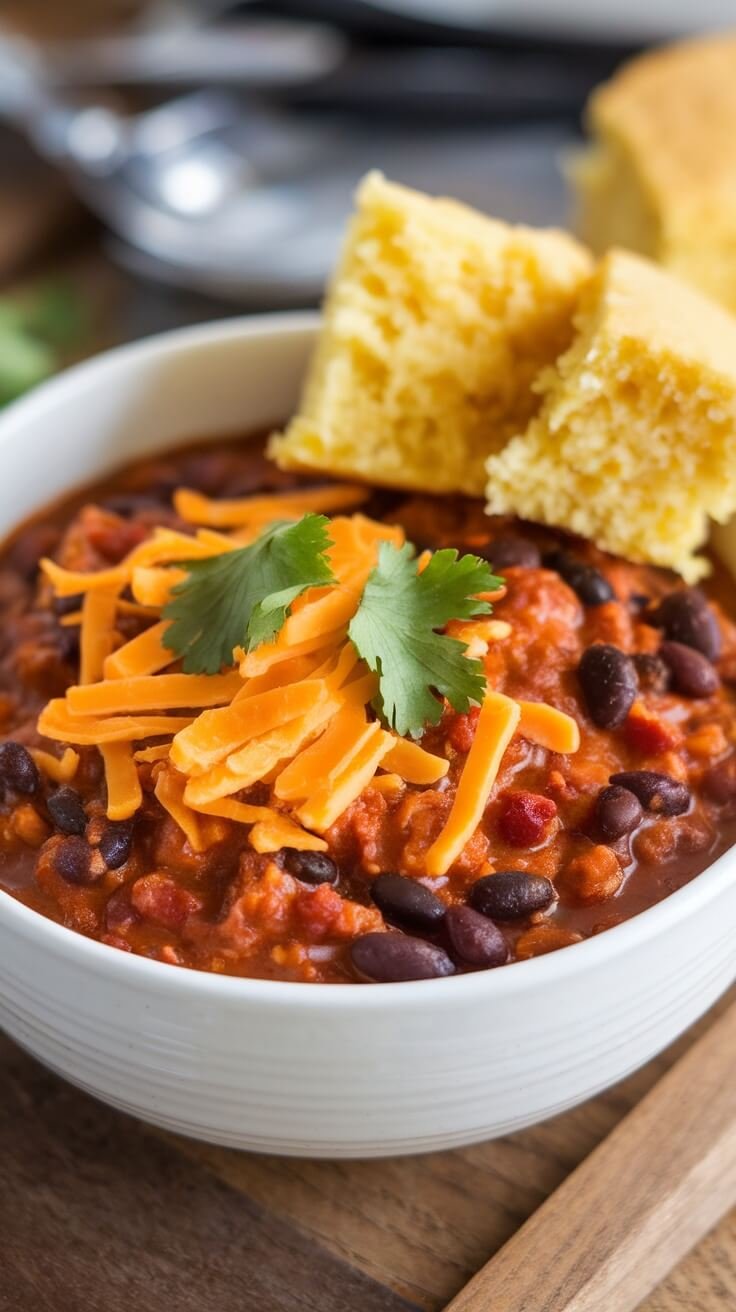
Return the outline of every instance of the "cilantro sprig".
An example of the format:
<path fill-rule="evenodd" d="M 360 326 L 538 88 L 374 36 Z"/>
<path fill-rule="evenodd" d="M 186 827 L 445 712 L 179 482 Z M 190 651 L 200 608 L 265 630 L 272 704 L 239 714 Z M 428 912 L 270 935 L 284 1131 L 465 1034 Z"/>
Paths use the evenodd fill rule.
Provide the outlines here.
<path fill-rule="evenodd" d="M 172 598 L 163 609 L 163 617 L 171 621 L 163 639 L 165 645 L 183 659 L 184 673 L 217 674 L 223 667 L 232 664 L 234 648 L 242 646 L 249 650 L 275 637 L 286 620 L 292 602 L 308 588 L 336 582 L 326 554 L 330 543 L 327 517 L 308 513 L 296 523 L 274 523 L 252 545 L 211 558 L 183 563 L 188 576 L 172 590 Z"/>
<path fill-rule="evenodd" d="M 77 296 L 67 285 L 54 283 L 41 286 L 22 298 L 0 298 L 0 406 L 7 404 L 51 375 L 80 343 L 87 329 L 85 308 Z"/>
<path fill-rule="evenodd" d="M 385 725 L 401 736 L 418 736 L 441 718 L 444 697 L 456 711 L 464 712 L 484 697 L 485 677 L 482 662 L 468 657 L 465 644 L 441 631 L 452 620 L 465 620 L 491 613 L 491 605 L 477 595 L 495 590 L 501 582 L 483 559 L 448 548 L 436 551 L 423 571 L 418 573 L 415 549 L 409 542 L 399 548 L 384 541 L 347 632 L 359 655 L 378 677 L 378 692 L 372 705 Z M 248 547 L 204 560 L 183 563 L 188 576 L 176 586 L 162 616 L 171 621 L 162 641 L 182 659 L 184 672 L 214 674 L 232 662 L 235 647 L 251 649 L 274 638 L 283 626 L 293 601 L 309 587 L 335 584 L 327 553 L 330 544 L 328 518 L 309 513 L 296 523 L 275 523 Z"/>
<path fill-rule="evenodd" d="M 468 658 L 465 643 L 439 632 L 451 619 L 467 619 L 491 613 L 491 605 L 476 594 L 494 590 L 500 583 L 484 560 L 470 554 L 459 556 L 455 549 L 436 550 L 423 572 L 417 573 L 413 547 L 408 543 L 399 548 L 385 541 L 380 547 L 378 563 L 366 582 L 361 602 L 347 632 L 359 653 L 379 679 L 379 692 L 373 704 L 384 723 L 400 735 L 419 736 L 425 727 L 439 722 L 443 707 L 435 692 L 446 698 L 456 711 L 464 712 L 483 697 L 485 678 L 482 661 Z"/>

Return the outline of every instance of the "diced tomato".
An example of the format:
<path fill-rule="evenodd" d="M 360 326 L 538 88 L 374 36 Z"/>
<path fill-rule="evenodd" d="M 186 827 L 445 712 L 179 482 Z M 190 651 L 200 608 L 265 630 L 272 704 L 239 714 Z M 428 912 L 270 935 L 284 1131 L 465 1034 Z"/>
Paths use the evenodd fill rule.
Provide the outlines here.
<path fill-rule="evenodd" d="M 131 901 L 136 911 L 143 917 L 172 930 L 179 929 L 189 917 L 201 909 L 203 904 L 200 899 L 162 874 L 152 873 L 137 880 L 131 889 Z"/>
<path fill-rule="evenodd" d="M 635 704 L 628 716 L 624 726 L 625 735 L 629 745 L 646 756 L 657 755 L 670 750 L 679 742 L 678 731 L 664 719 L 645 710 L 642 706 Z"/>
<path fill-rule="evenodd" d="M 147 537 L 150 531 L 147 526 L 136 520 L 126 520 L 114 515 L 101 516 L 88 526 L 88 540 L 98 553 L 113 564 L 121 560 Z"/>
<path fill-rule="evenodd" d="M 499 825 L 502 836 L 510 844 L 520 847 L 533 847 L 542 842 L 551 823 L 557 815 L 557 807 L 554 800 L 538 794 L 521 791 L 510 793 L 503 799 Z"/>
<path fill-rule="evenodd" d="M 327 884 L 322 884 L 312 890 L 300 890 L 295 899 L 293 907 L 294 917 L 303 931 L 316 939 L 320 939 L 330 930 L 341 915 L 343 901 L 342 896 Z"/>
<path fill-rule="evenodd" d="M 448 740 L 455 750 L 462 753 L 469 752 L 474 739 L 480 711 L 479 707 L 473 707 L 466 713 L 453 715 L 447 733 Z"/>

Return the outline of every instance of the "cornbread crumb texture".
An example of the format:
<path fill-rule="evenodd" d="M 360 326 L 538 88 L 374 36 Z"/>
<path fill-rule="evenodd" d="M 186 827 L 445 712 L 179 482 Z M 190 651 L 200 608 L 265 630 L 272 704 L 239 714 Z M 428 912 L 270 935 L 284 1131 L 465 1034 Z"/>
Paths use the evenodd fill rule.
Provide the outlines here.
<path fill-rule="evenodd" d="M 595 250 L 603 251 L 612 245 L 623 245 L 652 257 L 731 308 L 736 310 L 736 34 L 720 35 L 673 45 L 633 60 L 593 94 L 587 113 L 595 143 L 571 168 L 579 199 L 578 229 Z"/>
<path fill-rule="evenodd" d="M 364 180 L 358 194 L 358 206 L 326 304 L 324 325 L 299 412 L 286 431 L 272 440 L 270 451 L 281 466 L 322 469 L 398 486 L 481 495 L 485 486 L 484 460 L 525 424 L 540 403 L 531 382 L 570 343 L 572 316 L 581 285 L 590 274 L 591 256 L 564 233 L 508 226 L 450 200 L 434 199 L 389 182 L 375 172 Z"/>
<path fill-rule="evenodd" d="M 488 461 L 490 513 L 513 512 L 525 518 L 561 526 L 595 541 L 599 546 L 626 557 L 672 567 L 691 582 L 707 571 L 706 561 L 693 554 L 706 538 L 709 517 L 724 523 L 736 510 L 736 321 L 728 313 L 646 261 L 620 250 L 606 256 L 581 298 L 576 339 L 553 368 L 540 375 L 541 410 L 525 430 Z"/>

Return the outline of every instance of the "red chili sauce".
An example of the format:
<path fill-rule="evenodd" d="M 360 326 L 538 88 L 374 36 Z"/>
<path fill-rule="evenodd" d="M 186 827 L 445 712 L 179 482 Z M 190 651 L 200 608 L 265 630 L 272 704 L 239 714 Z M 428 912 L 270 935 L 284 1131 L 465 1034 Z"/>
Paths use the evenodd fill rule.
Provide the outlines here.
<path fill-rule="evenodd" d="M 508 591 L 493 613 L 511 625 L 511 636 L 493 645 L 486 662 L 492 686 L 514 697 L 547 702 L 575 717 L 581 727 L 582 745 L 575 755 L 558 756 L 517 737 L 508 749 L 480 827 L 447 877 L 425 878 L 424 855 L 444 824 L 478 716 L 446 711 L 423 745 L 450 760 L 449 776 L 433 787 L 407 786 L 394 796 L 370 786 L 327 832 L 329 862 L 298 876 L 289 854 L 259 855 L 249 847 L 246 828 L 228 822 L 226 838 L 197 855 L 153 795 L 154 766 L 140 765 L 145 802 L 134 823 L 107 822 L 104 776 L 97 748 L 83 748 L 71 798 L 53 800 L 59 787 L 42 774 L 29 778 L 26 756 L 1 751 L 0 888 L 47 917 L 112 947 L 174 964 L 234 975 L 313 982 L 357 981 L 351 947 L 360 936 L 387 928 L 443 949 L 458 971 L 479 967 L 459 953 L 443 919 L 444 908 L 482 904 L 472 886 L 495 871 L 542 876 L 553 882 L 556 898 L 541 911 L 516 902 L 513 917 L 493 919 L 502 941 L 485 963 L 529 958 L 594 935 L 653 905 L 698 874 L 736 839 L 736 626 L 725 611 L 730 584 L 716 573 L 707 586 L 708 604 L 671 573 L 607 556 L 586 543 L 527 524 L 486 518 L 479 502 L 377 492 L 365 512 L 401 524 L 418 548 L 451 545 L 485 555 L 506 579 Z M 96 570 L 117 562 L 161 523 L 182 528 L 171 506 L 172 490 L 182 485 L 231 498 L 299 483 L 266 462 L 259 442 L 202 445 L 130 466 L 116 477 L 56 505 L 17 531 L 0 556 L 0 739 L 60 754 L 61 747 L 38 738 L 35 721 L 44 703 L 78 680 L 78 629 L 59 623 L 76 602 L 53 602 L 39 582 L 38 559 L 48 553 L 69 569 Z M 622 722 L 609 729 L 596 724 L 596 669 L 587 693 L 580 660 L 596 643 L 617 649 L 636 679 L 636 698 Z M 380 911 L 370 894 L 373 879 L 390 871 L 419 882 L 436 900 L 423 928 L 391 908 L 390 888 Z M 92 849 L 92 882 L 76 883 L 58 853 L 69 828 Z M 611 795 L 611 775 L 631 771 L 667 776 L 664 784 L 639 775 Z M 121 616 L 121 637 L 132 638 L 146 623 L 137 616 Z M 247 801 L 268 802 L 268 787 L 262 783 L 241 796 Z"/>

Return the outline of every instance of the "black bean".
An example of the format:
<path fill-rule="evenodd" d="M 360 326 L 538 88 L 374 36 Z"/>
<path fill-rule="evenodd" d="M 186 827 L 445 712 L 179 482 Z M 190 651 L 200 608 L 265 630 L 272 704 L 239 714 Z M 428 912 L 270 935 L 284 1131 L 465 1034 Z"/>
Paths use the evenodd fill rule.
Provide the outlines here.
<path fill-rule="evenodd" d="M 635 653 L 632 658 L 641 690 L 662 693 L 668 690 L 670 683 L 670 672 L 667 666 L 660 656 L 652 653 Z"/>
<path fill-rule="evenodd" d="M 79 659 L 80 649 L 80 629 L 76 627 L 60 627 L 56 634 L 56 644 L 61 661 L 69 664 L 76 665 Z"/>
<path fill-rule="evenodd" d="M 475 910 L 495 920 L 513 920 L 526 918 L 535 912 L 547 909 L 555 899 L 554 887 L 549 879 L 522 871 L 504 871 L 482 877 L 471 886 L 468 901 Z"/>
<path fill-rule="evenodd" d="M 54 614 L 60 617 L 70 614 L 80 609 L 83 602 L 83 594 L 77 594 L 67 597 L 55 597 L 52 603 L 52 607 Z"/>
<path fill-rule="evenodd" d="M 128 493 L 120 493 L 101 499 L 97 504 L 103 509 L 116 514 L 122 518 L 130 518 L 144 510 L 161 509 L 162 499 L 150 494 Z"/>
<path fill-rule="evenodd" d="M 686 697 L 699 698 L 711 696 L 720 685 L 720 679 L 711 661 L 701 652 L 693 647 L 674 641 L 666 640 L 661 644 L 660 655 L 670 670 L 675 690 Z"/>
<path fill-rule="evenodd" d="M 615 594 L 612 586 L 602 573 L 592 566 L 582 566 L 568 582 L 585 606 L 592 607 L 598 606 L 615 599 Z"/>
<path fill-rule="evenodd" d="M 543 560 L 547 567 L 556 571 L 578 596 L 584 605 L 592 607 L 603 604 L 614 599 L 615 595 L 612 585 L 598 569 L 580 560 L 571 553 L 562 550 L 548 553 Z"/>
<path fill-rule="evenodd" d="M 468 906 L 450 906 L 446 912 L 445 927 L 453 953 L 465 963 L 483 968 L 490 968 L 502 965 L 508 960 L 509 952 L 504 935 L 491 919 Z"/>
<path fill-rule="evenodd" d="M 284 848 L 281 853 L 284 866 L 287 871 L 302 882 L 314 886 L 325 883 L 332 885 L 337 884 L 339 877 L 339 870 L 335 862 L 327 854 L 311 851 L 303 851 L 291 848 Z"/>
<path fill-rule="evenodd" d="M 430 931 L 437 928 L 444 918 L 446 909 L 445 904 L 424 885 L 413 879 L 394 873 L 387 873 L 378 876 L 371 885 L 371 897 L 389 922 L 403 928 Z"/>
<path fill-rule="evenodd" d="M 721 635 L 715 616 L 704 595 L 698 588 L 688 588 L 671 593 L 662 600 L 656 610 L 649 615 L 649 622 L 663 630 L 668 639 L 696 649 L 712 661 L 718 658 L 721 648 Z"/>
<path fill-rule="evenodd" d="M 40 785 L 40 777 L 38 769 L 28 749 L 21 744 L 11 740 L 0 745 L 0 781 L 15 792 L 30 796 L 36 792 Z"/>
<path fill-rule="evenodd" d="M 135 825 L 133 820 L 117 821 L 107 821 L 99 842 L 99 850 L 108 869 L 115 870 L 122 866 L 130 857 Z"/>
<path fill-rule="evenodd" d="M 101 875 L 91 872 L 91 849 L 83 838 L 76 836 L 70 836 L 61 840 L 54 849 L 52 858 L 54 867 L 59 875 L 68 883 L 81 886 L 92 885 L 98 881 Z"/>
<path fill-rule="evenodd" d="M 690 792 L 686 785 L 666 774 L 647 770 L 619 772 L 610 776 L 610 783 L 624 787 L 634 794 L 645 808 L 652 812 L 664 815 L 678 815 L 688 810 L 690 803 Z"/>
<path fill-rule="evenodd" d="M 162 475 L 154 480 L 149 484 L 151 494 L 155 497 L 156 500 L 166 506 L 172 501 L 174 493 L 182 484 L 181 479 L 172 474 L 171 476 Z"/>
<path fill-rule="evenodd" d="M 732 755 L 723 761 L 711 767 L 705 772 L 702 782 L 702 788 L 705 795 L 716 804 L 723 805 L 736 800 L 736 756 Z"/>
<path fill-rule="evenodd" d="M 635 668 L 630 658 L 618 648 L 609 644 L 597 644 L 588 648 L 583 655 L 578 670 L 578 675 L 589 716 L 598 727 L 609 729 L 617 727 L 623 723 L 636 697 L 638 686 Z"/>
<path fill-rule="evenodd" d="M 582 563 L 569 552 L 557 547 L 543 553 L 542 562 L 545 568 L 558 573 L 563 576 L 563 571 L 565 571 L 573 565 Z"/>
<path fill-rule="evenodd" d="M 358 974 L 367 981 L 379 983 L 407 981 L 448 976 L 454 973 L 455 967 L 446 952 L 440 947 L 426 941 L 401 934 L 372 932 L 355 939 L 351 946 L 350 953 L 353 965 Z"/>
<path fill-rule="evenodd" d="M 87 818 L 80 795 L 73 788 L 66 786 L 58 789 L 48 798 L 47 804 L 49 813 L 56 827 L 66 834 L 81 835 L 85 833 Z"/>
<path fill-rule="evenodd" d="M 530 540 L 522 537 L 509 535 L 499 537 L 491 542 L 478 553 L 490 562 L 495 569 L 500 570 L 511 567 L 539 568 L 541 561 L 541 554 L 537 545 Z"/>
<path fill-rule="evenodd" d="M 596 802 L 595 813 L 596 827 L 602 839 L 607 843 L 614 842 L 636 829 L 643 819 L 643 807 L 637 796 L 627 788 L 614 784 L 603 789 L 599 794 Z"/>
<path fill-rule="evenodd" d="M 230 462 L 226 455 L 219 455 L 215 452 L 206 451 L 189 456 L 182 465 L 180 482 L 182 486 L 196 489 L 212 497 L 222 496 L 230 474 Z"/>
<path fill-rule="evenodd" d="M 388 488 L 372 488 L 369 499 L 362 508 L 362 513 L 372 518 L 382 519 L 389 515 L 395 515 L 399 508 L 406 500 L 407 492 Z M 416 538 L 412 537 L 415 546 L 419 547 Z M 422 544 L 428 550 L 432 544 Z"/>

